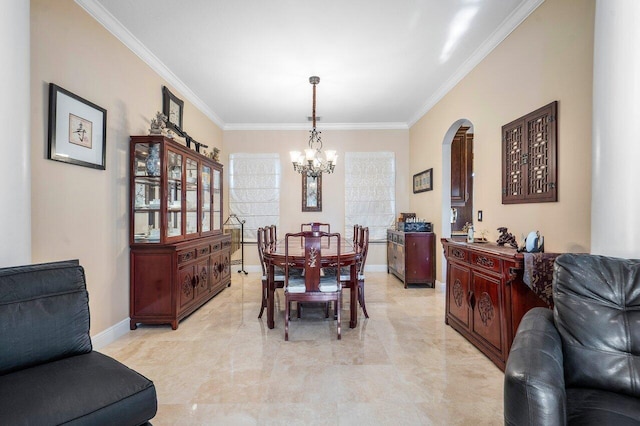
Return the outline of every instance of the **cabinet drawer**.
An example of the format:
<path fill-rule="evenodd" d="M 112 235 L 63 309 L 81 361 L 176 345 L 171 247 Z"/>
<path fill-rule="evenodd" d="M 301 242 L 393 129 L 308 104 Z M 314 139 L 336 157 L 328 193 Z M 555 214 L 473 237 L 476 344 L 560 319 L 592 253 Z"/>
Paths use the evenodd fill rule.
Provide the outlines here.
<path fill-rule="evenodd" d="M 448 253 L 447 257 L 463 262 L 469 262 L 469 253 L 465 250 L 455 247 L 451 246 L 450 245 L 448 249 Z"/>
<path fill-rule="evenodd" d="M 226 240 L 222 242 L 222 249 L 226 249 L 230 247 L 231 245 L 231 240 Z"/>
<path fill-rule="evenodd" d="M 495 272 L 501 272 L 501 266 L 500 259 L 487 255 L 480 253 L 471 252 L 471 263 L 484 269 Z"/>
<path fill-rule="evenodd" d="M 214 252 L 220 251 L 222 248 L 222 243 L 221 241 L 217 241 L 211 245 L 211 251 Z"/>
<path fill-rule="evenodd" d="M 211 250 L 209 245 L 207 245 L 205 246 L 198 247 L 196 250 L 198 259 L 199 258 L 204 257 L 210 254 Z"/>
<path fill-rule="evenodd" d="M 179 251 L 177 252 L 178 260 L 178 264 L 184 263 L 194 259 L 196 258 L 196 250 L 194 249 L 187 249 L 189 250 L 185 250 Z"/>

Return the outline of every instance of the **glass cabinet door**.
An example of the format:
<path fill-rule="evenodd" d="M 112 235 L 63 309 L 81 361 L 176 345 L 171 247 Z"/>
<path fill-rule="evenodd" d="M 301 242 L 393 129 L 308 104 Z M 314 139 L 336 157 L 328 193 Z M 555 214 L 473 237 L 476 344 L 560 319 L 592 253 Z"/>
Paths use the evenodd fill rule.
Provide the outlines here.
<path fill-rule="evenodd" d="M 166 238 L 182 236 L 182 179 L 183 169 L 182 165 L 183 159 L 182 155 L 171 150 L 167 150 L 167 206 L 166 215 L 167 219 Z"/>
<path fill-rule="evenodd" d="M 211 191 L 211 183 L 212 175 L 210 166 L 203 165 L 201 171 L 201 195 L 202 211 L 201 218 L 202 216 L 201 231 L 203 233 L 209 233 L 212 229 L 211 199 L 212 192 Z"/>
<path fill-rule="evenodd" d="M 191 158 L 187 157 L 186 164 L 186 183 L 185 187 L 186 189 L 185 193 L 186 205 L 186 234 L 194 234 L 198 233 L 198 165 L 197 161 Z"/>
<path fill-rule="evenodd" d="M 220 231 L 222 228 L 222 218 L 221 177 L 221 171 L 217 169 L 213 169 L 213 199 L 212 204 L 213 226 L 213 231 Z"/>
<path fill-rule="evenodd" d="M 134 158 L 132 166 L 133 183 L 132 206 L 133 213 L 132 217 L 133 241 L 137 243 L 159 242 L 161 225 L 161 154 L 161 143 L 136 143 L 134 150 Z"/>

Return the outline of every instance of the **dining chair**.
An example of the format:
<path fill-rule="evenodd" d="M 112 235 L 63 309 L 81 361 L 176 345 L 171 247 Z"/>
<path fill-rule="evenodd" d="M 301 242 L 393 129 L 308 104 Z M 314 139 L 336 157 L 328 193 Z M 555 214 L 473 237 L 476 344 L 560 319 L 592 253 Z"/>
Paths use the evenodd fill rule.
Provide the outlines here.
<path fill-rule="evenodd" d="M 286 233 L 285 238 L 285 272 L 284 276 L 285 312 L 285 341 L 288 341 L 291 302 L 303 303 L 308 302 L 335 302 L 335 307 L 337 323 L 337 339 L 341 340 L 341 323 L 342 287 L 339 274 L 329 277 L 321 277 L 322 258 L 322 248 L 321 239 L 325 238 L 336 241 L 336 259 L 334 264 L 329 265 L 337 268 L 340 264 L 341 257 L 340 250 L 341 237 L 339 233 L 315 232 L 306 231 L 298 233 Z M 297 244 L 297 241 L 293 243 L 289 241 L 298 238 L 302 239 L 302 245 L 304 252 L 304 276 L 293 275 L 290 271 L 295 268 L 294 260 L 290 253 L 291 244 Z"/>
<path fill-rule="evenodd" d="M 259 228 L 257 234 L 257 240 L 259 259 L 262 269 L 262 296 L 260 312 L 258 318 L 262 317 L 264 310 L 267 306 L 268 294 L 268 271 L 264 256 L 264 249 L 272 249 L 265 240 L 265 236 L 269 231 L 265 232 L 265 228 Z M 274 280 L 275 288 L 284 288 L 284 274 L 279 274 L 277 270 L 274 276 Z"/>
<path fill-rule="evenodd" d="M 274 246 L 277 244 L 277 229 L 275 224 L 269 226 L 270 237 L 270 241 L 273 247 Z"/>
<path fill-rule="evenodd" d="M 301 232 L 308 231 L 318 231 L 323 232 L 330 233 L 330 224 L 328 223 L 312 222 L 308 223 L 305 223 L 301 224 L 300 230 Z"/>
<path fill-rule="evenodd" d="M 353 229 L 353 233 L 352 240 L 354 248 L 358 246 L 358 242 L 359 238 L 360 230 L 362 227 L 362 226 L 358 224 L 354 224 Z"/>
<path fill-rule="evenodd" d="M 342 287 L 350 287 L 352 291 L 357 291 L 357 299 L 363 311 L 365 318 L 369 318 L 366 308 L 364 287 L 365 279 L 364 271 L 368 252 L 369 240 L 369 228 L 360 226 L 357 231 L 358 235 L 358 242 L 354 247 L 359 255 L 359 260 L 357 266 L 357 288 L 351 285 L 351 280 L 350 271 L 344 269 L 341 273 L 340 279 Z"/>

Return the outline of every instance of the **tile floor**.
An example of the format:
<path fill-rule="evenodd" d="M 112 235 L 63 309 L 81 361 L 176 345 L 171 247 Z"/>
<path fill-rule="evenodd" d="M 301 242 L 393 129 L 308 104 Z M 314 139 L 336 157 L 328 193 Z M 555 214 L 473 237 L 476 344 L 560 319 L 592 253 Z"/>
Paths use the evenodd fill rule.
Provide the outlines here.
<path fill-rule="evenodd" d="M 290 327 L 290 342 L 284 342 L 283 300 L 282 289 L 278 290 L 276 306 L 276 328 L 271 330 L 266 327 L 266 314 L 258 320 L 261 281 L 257 273 L 239 274 L 233 273 L 232 285 L 182 322 L 175 332 L 168 326 L 141 326 L 101 350 L 153 380 L 157 388 L 159 407 L 153 425 L 451 425 L 503 425 L 503 372 L 456 332 L 444 324 L 444 287 L 439 283 L 435 289 L 416 287 L 405 289 L 399 280 L 385 273 L 367 273 L 366 295 L 369 320 L 360 312 L 357 329 L 348 327 L 348 289 L 345 295 L 342 341 L 336 340 L 335 321 L 325 320 L 321 308 L 309 308 L 300 320 L 292 320 Z"/>

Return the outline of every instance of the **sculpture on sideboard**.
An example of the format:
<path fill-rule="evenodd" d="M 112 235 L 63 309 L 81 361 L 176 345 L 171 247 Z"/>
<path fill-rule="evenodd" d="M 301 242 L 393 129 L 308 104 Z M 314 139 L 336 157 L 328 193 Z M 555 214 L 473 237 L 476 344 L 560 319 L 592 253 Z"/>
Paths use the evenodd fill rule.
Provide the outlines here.
<path fill-rule="evenodd" d="M 514 235 L 508 232 L 508 228 L 506 227 L 499 227 L 497 229 L 500 234 L 498 238 L 497 243 L 499 246 L 505 246 L 503 245 L 508 244 L 512 247 L 517 249 L 518 245 L 516 239 Z"/>

